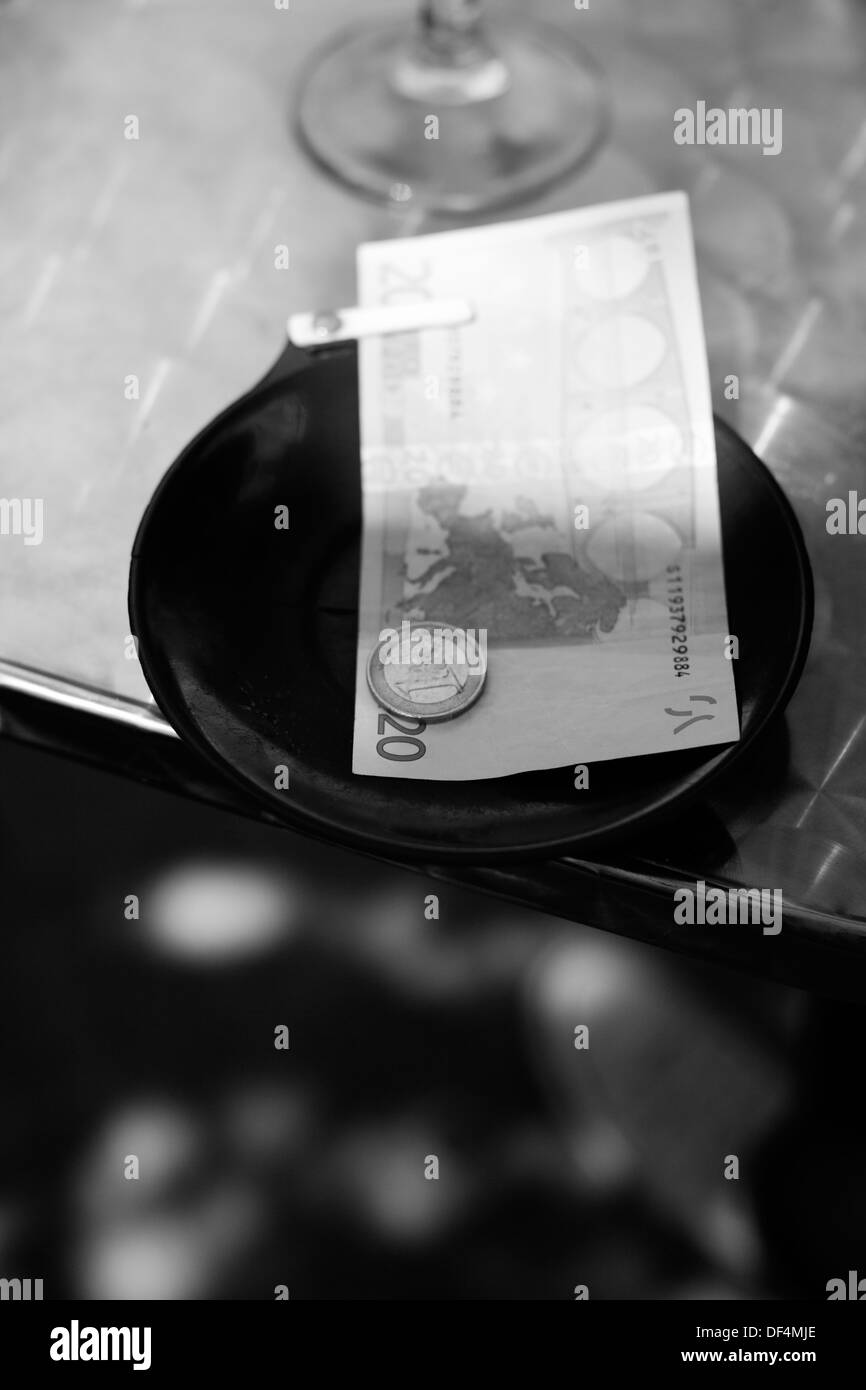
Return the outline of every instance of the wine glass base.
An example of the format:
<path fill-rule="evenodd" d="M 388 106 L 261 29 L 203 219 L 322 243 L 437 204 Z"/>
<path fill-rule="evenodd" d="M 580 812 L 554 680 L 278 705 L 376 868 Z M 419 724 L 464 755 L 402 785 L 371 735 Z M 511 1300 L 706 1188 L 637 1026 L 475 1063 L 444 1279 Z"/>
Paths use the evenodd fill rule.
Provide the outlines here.
<path fill-rule="evenodd" d="M 565 33 L 541 25 L 497 24 L 486 37 L 491 52 L 464 67 L 437 67 L 417 61 L 418 49 L 404 25 L 377 26 L 344 34 L 318 57 L 303 85 L 297 111 L 298 130 L 309 153 L 330 174 L 355 191 L 385 204 L 416 205 L 428 212 L 465 215 L 526 199 L 565 176 L 589 158 L 602 138 L 606 115 L 602 83 L 594 63 Z"/>

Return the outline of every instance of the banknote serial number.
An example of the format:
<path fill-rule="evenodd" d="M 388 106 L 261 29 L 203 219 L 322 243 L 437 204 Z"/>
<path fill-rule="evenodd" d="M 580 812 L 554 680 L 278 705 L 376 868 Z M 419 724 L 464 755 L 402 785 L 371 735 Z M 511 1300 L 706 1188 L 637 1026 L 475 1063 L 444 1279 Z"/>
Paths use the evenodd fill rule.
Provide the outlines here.
<path fill-rule="evenodd" d="M 667 597 L 671 628 L 671 644 L 673 656 L 674 674 L 677 678 L 689 676 L 689 661 L 685 604 L 685 594 L 681 565 L 676 564 L 667 566 Z"/>

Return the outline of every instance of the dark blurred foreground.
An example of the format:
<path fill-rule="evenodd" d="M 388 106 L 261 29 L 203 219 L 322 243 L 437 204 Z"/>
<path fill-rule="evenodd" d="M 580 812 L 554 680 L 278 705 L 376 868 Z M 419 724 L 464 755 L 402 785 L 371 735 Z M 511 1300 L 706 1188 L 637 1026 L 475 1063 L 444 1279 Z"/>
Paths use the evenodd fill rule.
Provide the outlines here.
<path fill-rule="evenodd" d="M 0 1277 L 43 1278 L 45 1298 L 273 1298 L 281 1285 L 296 1299 L 571 1299 L 580 1285 L 594 1298 L 825 1297 L 826 1280 L 866 1264 L 866 1215 L 859 1176 L 866 1147 L 855 1078 L 858 1014 L 721 973 L 703 971 L 646 948 L 510 908 L 459 890 L 0 742 L 2 887 Z"/>

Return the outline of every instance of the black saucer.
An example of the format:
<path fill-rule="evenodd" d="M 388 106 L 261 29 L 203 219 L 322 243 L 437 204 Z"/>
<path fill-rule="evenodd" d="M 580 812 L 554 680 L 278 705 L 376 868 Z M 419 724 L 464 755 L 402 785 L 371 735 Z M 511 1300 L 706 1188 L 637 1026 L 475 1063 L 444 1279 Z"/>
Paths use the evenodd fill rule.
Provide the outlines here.
<path fill-rule="evenodd" d="M 479 861 L 518 855 L 551 856 L 607 842 L 678 807 L 744 752 L 789 699 L 805 661 L 812 621 L 812 581 L 802 536 L 788 502 L 768 471 L 730 428 L 717 420 L 716 430 L 730 630 L 740 639 L 735 673 L 743 733 L 739 744 L 592 764 L 590 791 L 574 791 L 573 767 L 472 783 L 416 782 L 354 776 L 351 771 L 360 519 L 357 365 L 354 345 L 308 355 L 290 347 L 262 383 L 221 414 L 186 448 L 165 476 L 146 510 L 134 543 L 129 592 L 130 617 L 146 679 L 162 711 L 184 740 L 266 802 L 271 811 L 299 829 L 394 858 Z M 275 507 L 289 507 L 290 529 L 274 528 Z M 289 789 L 275 787 L 280 766 L 289 768 Z"/>

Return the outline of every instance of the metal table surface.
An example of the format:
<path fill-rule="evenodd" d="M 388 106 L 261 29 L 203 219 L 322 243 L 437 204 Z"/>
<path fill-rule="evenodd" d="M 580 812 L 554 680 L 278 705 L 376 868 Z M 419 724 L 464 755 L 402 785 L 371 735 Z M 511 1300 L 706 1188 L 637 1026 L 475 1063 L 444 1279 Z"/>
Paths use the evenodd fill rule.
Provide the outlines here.
<path fill-rule="evenodd" d="M 344 0 L 292 0 L 289 10 L 241 0 L 0 0 L 0 381 L 0 487 L 5 498 L 43 498 L 43 543 L 0 536 L 0 706 L 6 731 L 248 810 L 177 744 L 154 707 L 127 638 L 126 585 L 130 548 L 139 518 L 160 476 L 194 433 L 264 373 L 279 353 L 289 311 L 354 301 L 354 247 L 359 241 L 441 228 L 412 208 L 394 212 L 352 198 L 307 163 L 291 136 L 289 112 L 297 78 L 317 44 L 359 13 Z M 866 487 L 866 224 L 866 8 L 851 0 L 609 0 L 580 12 L 563 0 L 536 0 L 520 6 L 578 35 L 606 72 L 612 125 L 593 163 L 539 201 L 513 208 L 516 217 L 678 186 L 690 193 L 715 405 L 767 463 L 794 504 L 816 578 L 816 621 L 808 665 L 781 727 L 740 776 L 714 787 L 700 817 L 604 866 L 561 861 L 544 874 L 479 870 L 463 880 L 612 930 L 731 959 L 732 947 L 671 941 L 668 883 L 675 875 L 781 888 L 792 906 L 795 965 L 753 963 L 767 942 L 732 948 L 742 966 L 835 988 L 824 947 L 858 957 L 866 937 L 866 874 L 860 850 L 866 817 L 866 644 L 860 606 L 866 587 L 863 537 L 827 534 L 827 502 Z M 677 146 L 672 111 L 697 103 L 783 109 L 783 152 L 768 159 L 755 147 Z M 412 17 L 410 0 L 388 0 L 374 9 Z M 289 247 L 289 269 L 275 269 L 275 247 Z M 824 943 L 819 966 L 807 948 L 815 931 Z M 737 376 L 738 400 L 724 387 Z"/>

